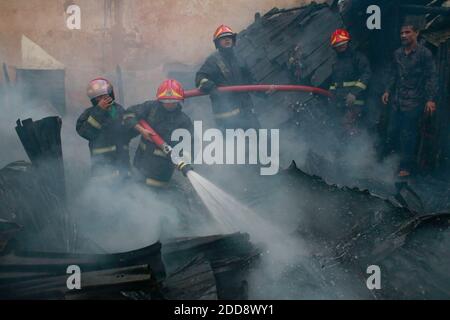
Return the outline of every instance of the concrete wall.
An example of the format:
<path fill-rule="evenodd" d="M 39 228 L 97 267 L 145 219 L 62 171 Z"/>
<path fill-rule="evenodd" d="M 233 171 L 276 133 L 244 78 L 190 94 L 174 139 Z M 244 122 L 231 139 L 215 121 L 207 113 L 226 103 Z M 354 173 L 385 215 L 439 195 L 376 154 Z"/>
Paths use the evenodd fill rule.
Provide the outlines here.
<path fill-rule="evenodd" d="M 78 0 L 74 1 L 54 0 L 0 0 L 0 62 L 6 62 L 9 66 L 45 68 L 50 58 L 38 57 L 46 52 L 66 69 L 67 102 L 69 111 L 78 113 L 89 104 L 85 94 L 85 88 L 88 81 L 96 76 L 108 76 L 115 83 L 115 70 L 117 65 L 121 66 L 125 75 L 126 104 L 153 98 L 156 86 L 164 77 L 163 64 L 178 63 L 193 65 L 198 64 L 213 50 L 212 35 L 216 27 L 221 24 L 228 24 L 238 32 L 251 23 L 256 12 L 264 13 L 274 7 L 283 8 L 297 6 L 306 1 L 299 0 L 114 0 Z M 81 30 L 69 30 L 66 25 L 66 9 L 71 3 L 81 7 Z M 30 42 L 27 38 L 44 50 L 30 49 Z"/>

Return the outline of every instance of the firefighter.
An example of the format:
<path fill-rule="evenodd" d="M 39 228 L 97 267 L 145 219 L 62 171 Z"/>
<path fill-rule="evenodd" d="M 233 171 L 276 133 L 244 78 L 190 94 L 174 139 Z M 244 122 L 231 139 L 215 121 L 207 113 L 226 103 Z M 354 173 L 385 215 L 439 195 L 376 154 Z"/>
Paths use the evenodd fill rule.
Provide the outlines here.
<path fill-rule="evenodd" d="M 420 138 L 420 123 L 435 114 L 436 108 L 436 101 L 438 90 L 437 72 L 430 50 L 418 43 L 419 28 L 414 24 L 406 21 L 400 31 L 401 47 L 394 52 L 394 58 L 389 73 L 385 92 L 381 98 L 384 105 L 392 104 L 388 137 L 393 150 L 400 155 L 401 160 L 398 174 L 399 178 L 406 178 L 417 172 L 417 163 L 416 158 Z"/>
<path fill-rule="evenodd" d="M 89 141 L 89 146 L 91 157 L 91 168 L 94 177 L 128 177 L 130 166 L 129 150 L 128 146 L 131 139 L 137 135 L 134 131 L 128 130 L 123 126 L 122 119 L 124 112 L 124 108 L 115 101 L 114 90 L 112 85 L 107 79 L 101 78 L 97 78 L 89 82 L 87 90 L 87 94 L 92 103 L 91 107 L 84 111 L 78 119 L 76 125 L 76 129 L 79 135 Z"/>
<path fill-rule="evenodd" d="M 358 128 L 361 124 L 361 118 L 363 114 L 365 102 L 364 100 L 371 75 L 371 69 L 368 59 L 361 53 L 352 49 L 350 45 L 351 37 L 348 31 L 343 29 L 338 29 L 331 35 L 331 45 L 336 52 L 335 59 L 332 70 L 330 90 L 334 95 L 338 113 L 343 115 L 343 123 L 345 131 L 351 136 L 359 132 Z"/>
<path fill-rule="evenodd" d="M 218 86 L 248 85 L 254 82 L 248 67 L 236 54 L 234 48 L 236 44 L 236 35 L 230 27 L 222 25 L 215 32 L 213 38 L 217 51 L 209 56 L 196 75 L 195 84 L 201 91 L 209 94 L 216 123 L 221 129 L 232 128 L 250 129 L 251 128 L 259 129 L 260 125 L 254 111 L 252 100 L 248 93 L 220 93 L 216 90 Z"/>
<path fill-rule="evenodd" d="M 172 161 L 171 157 L 167 155 L 153 143 L 151 141 L 151 132 L 147 130 L 139 124 L 140 119 L 147 121 L 150 125 L 162 138 L 167 143 L 173 147 L 171 140 L 172 132 L 176 129 L 187 129 L 193 137 L 193 124 L 191 120 L 182 110 L 182 103 L 184 100 L 184 91 L 180 83 L 175 80 L 165 80 L 158 88 L 156 97 L 156 101 L 149 101 L 128 108 L 124 115 L 124 123 L 127 128 L 134 129 L 142 135 L 134 160 L 134 166 L 140 173 L 145 183 L 149 186 L 157 188 L 163 188 L 168 186 L 174 172 L 175 166 Z"/>

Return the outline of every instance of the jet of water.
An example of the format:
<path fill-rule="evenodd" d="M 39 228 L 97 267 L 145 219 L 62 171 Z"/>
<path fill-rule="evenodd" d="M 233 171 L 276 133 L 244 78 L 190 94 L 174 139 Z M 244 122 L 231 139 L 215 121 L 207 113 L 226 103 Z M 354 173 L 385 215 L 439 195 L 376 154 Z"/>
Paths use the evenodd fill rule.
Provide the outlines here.
<path fill-rule="evenodd" d="M 232 196 L 205 178 L 194 171 L 189 171 L 187 176 L 193 187 L 207 208 L 211 216 L 220 230 L 225 233 L 242 232 L 248 232 L 255 240 L 260 241 L 273 237 L 282 238 L 282 233 L 273 224 L 267 221 L 258 215 L 251 209 L 241 203 Z"/>

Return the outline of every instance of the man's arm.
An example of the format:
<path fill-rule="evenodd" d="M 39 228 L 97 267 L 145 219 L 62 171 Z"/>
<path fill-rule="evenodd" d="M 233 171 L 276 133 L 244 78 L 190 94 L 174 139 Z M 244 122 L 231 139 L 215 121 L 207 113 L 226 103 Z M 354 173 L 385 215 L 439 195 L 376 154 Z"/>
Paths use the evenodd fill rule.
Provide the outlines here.
<path fill-rule="evenodd" d="M 439 90 L 437 70 L 431 53 L 429 50 L 425 50 L 424 64 L 425 76 L 425 90 L 426 98 L 427 102 L 432 102 L 436 103 L 437 98 Z"/>
<path fill-rule="evenodd" d="M 215 66 L 210 56 L 205 62 L 196 74 L 195 81 L 197 88 L 201 90 L 201 91 L 209 94 L 212 91 L 217 87 L 217 85 L 214 80 Z"/>
<path fill-rule="evenodd" d="M 361 53 L 358 53 L 357 58 L 357 66 L 359 74 L 359 77 L 351 91 L 354 96 L 357 97 L 363 92 L 367 90 L 372 74 L 372 73 L 369 61 L 366 56 Z"/>
<path fill-rule="evenodd" d="M 76 126 L 76 130 L 79 135 L 84 138 L 90 141 L 95 140 L 100 133 L 102 129 L 105 125 L 108 117 L 108 112 L 102 109 L 98 106 L 95 106 L 84 111 L 77 121 Z"/>
<path fill-rule="evenodd" d="M 359 81 L 366 87 L 368 87 L 370 81 L 372 76 L 372 72 L 369 60 L 367 58 L 365 55 L 361 54 L 359 62 L 359 70 L 361 74 L 360 75 Z"/>

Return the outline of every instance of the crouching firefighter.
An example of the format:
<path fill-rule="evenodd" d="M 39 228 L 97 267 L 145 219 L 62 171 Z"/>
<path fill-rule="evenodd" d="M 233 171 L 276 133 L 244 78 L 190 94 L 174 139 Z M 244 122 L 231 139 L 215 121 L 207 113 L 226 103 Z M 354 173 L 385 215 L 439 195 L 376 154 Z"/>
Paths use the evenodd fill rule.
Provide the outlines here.
<path fill-rule="evenodd" d="M 343 124 L 346 134 L 351 136 L 358 133 L 364 111 L 365 99 L 365 95 L 371 76 L 371 69 L 368 59 L 361 53 L 354 50 L 350 47 L 351 36 L 345 29 L 338 29 L 332 34 L 331 41 L 331 45 L 336 53 L 335 60 L 332 69 L 330 91 L 334 94 L 337 111 L 343 118 Z"/>
<path fill-rule="evenodd" d="M 91 157 L 91 166 L 93 177 L 100 178 L 124 178 L 128 176 L 130 171 L 129 142 L 137 133 L 132 130 L 127 129 L 123 124 L 123 120 L 124 108 L 115 102 L 115 99 L 113 87 L 108 80 L 101 78 L 97 78 L 90 82 L 87 89 L 87 94 L 91 101 L 92 106 L 83 112 L 76 122 L 76 129 L 79 135 L 89 141 L 89 146 Z"/>
<path fill-rule="evenodd" d="M 254 82 L 250 72 L 244 61 L 237 56 L 234 50 L 236 42 L 236 35 L 229 26 L 221 25 L 214 34 L 213 38 L 217 51 L 209 56 L 197 73 L 195 81 L 198 88 L 203 92 L 209 94 L 216 123 L 221 129 L 227 129 L 240 128 L 245 130 L 251 128 L 259 129 L 260 125 L 255 113 L 251 97 L 248 93 L 218 93 L 217 86 L 249 85 Z"/>
<path fill-rule="evenodd" d="M 167 187 L 173 174 L 176 167 L 185 174 L 191 167 L 183 162 L 174 163 L 170 154 L 172 145 L 171 138 L 172 132 L 177 129 L 187 129 L 193 137 L 193 124 L 191 120 L 182 110 L 182 103 L 184 100 L 184 91 L 180 83 L 175 80 L 166 80 L 160 86 L 157 91 L 156 101 L 149 101 L 128 108 L 124 116 L 124 122 L 127 128 L 133 128 L 142 135 L 134 160 L 134 166 L 139 172 L 146 185 L 157 188 Z M 163 140 L 157 145 L 154 138 L 156 134 Z M 151 126 L 147 128 L 139 123 L 142 119 Z M 190 158 L 190 155 L 183 153 L 184 158 Z"/>

